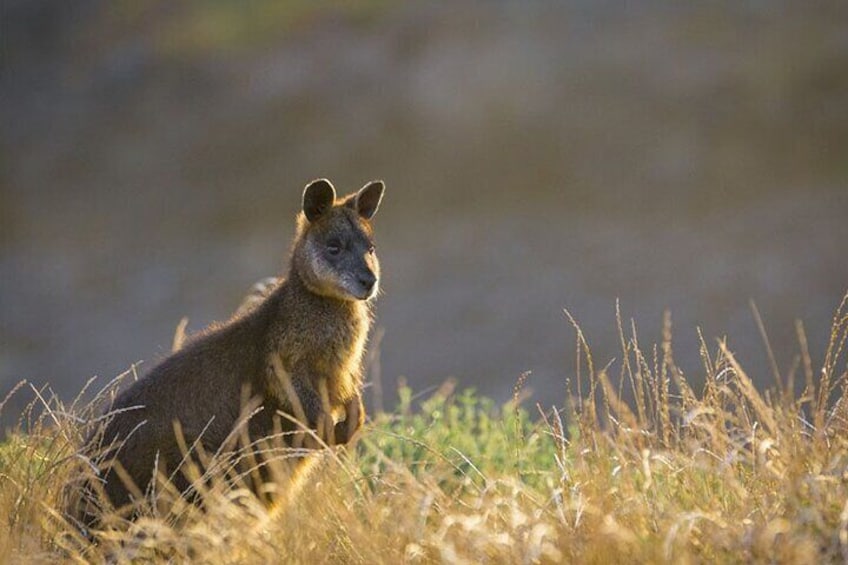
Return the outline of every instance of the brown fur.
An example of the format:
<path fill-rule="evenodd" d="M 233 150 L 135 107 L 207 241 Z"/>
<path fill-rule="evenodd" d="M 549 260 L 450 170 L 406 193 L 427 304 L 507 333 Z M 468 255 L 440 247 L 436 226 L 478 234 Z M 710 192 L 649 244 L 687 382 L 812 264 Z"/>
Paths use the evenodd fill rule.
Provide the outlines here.
<path fill-rule="evenodd" d="M 304 209 L 299 215 L 288 275 L 264 300 L 220 326 L 205 330 L 151 370 L 149 374 L 118 396 L 112 408 L 116 412 L 102 431 L 102 444 L 106 446 L 103 489 L 113 505 L 121 506 L 131 502 L 133 489 L 120 475 L 126 475 L 142 492 L 153 478 L 154 468 L 170 477 L 182 492 L 190 483 L 178 468 L 186 453 L 174 431 L 177 423 L 184 437 L 184 446 L 199 445 L 207 454 L 234 449 L 233 432 L 248 408 L 257 407 L 246 428 L 251 441 L 279 432 L 293 432 L 300 428 L 280 413 L 290 414 L 306 421 L 301 424 L 311 429 L 327 444 L 347 444 L 364 421 L 365 413 L 361 397 L 362 359 L 371 322 L 371 299 L 375 294 L 380 271 L 372 243 L 371 219 L 382 197 L 383 183 L 370 183 L 354 194 L 338 201 L 328 180 L 312 182 L 304 192 Z M 319 443 L 300 436 L 295 445 L 318 447 Z M 343 249 L 336 254 L 338 241 L 344 242 Z"/>

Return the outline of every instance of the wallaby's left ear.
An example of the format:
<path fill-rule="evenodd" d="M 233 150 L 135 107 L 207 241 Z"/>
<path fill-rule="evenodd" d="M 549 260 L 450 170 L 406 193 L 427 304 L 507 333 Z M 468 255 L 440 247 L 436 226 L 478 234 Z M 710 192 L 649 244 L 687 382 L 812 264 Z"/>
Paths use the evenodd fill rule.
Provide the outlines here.
<path fill-rule="evenodd" d="M 378 180 L 369 182 L 356 193 L 355 202 L 356 209 L 360 216 L 369 221 L 376 213 L 382 198 L 385 186 L 383 181 Z"/>
<path fill-rule="evenodd" d="M 329 180 L 321 178 L 312 181 L 305 187 L 303 195 L 303 211 L 305 216 L 309 222 L 314 222 L 332 207 L 336 197 L 335 189 Z"/>

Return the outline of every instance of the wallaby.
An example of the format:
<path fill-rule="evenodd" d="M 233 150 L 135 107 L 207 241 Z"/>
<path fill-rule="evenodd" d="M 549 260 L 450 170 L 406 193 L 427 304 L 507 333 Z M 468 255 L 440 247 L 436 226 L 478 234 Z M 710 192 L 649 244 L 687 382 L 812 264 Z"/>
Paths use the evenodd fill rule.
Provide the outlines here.
<path fill-rule="evenodd" d="M 252 413 L 245 428 L 251 441 L 274 434 L 288 438 L 287 444 L 312 448 L 322 445 L 315 437 L 330 445 L 347 443 L 364 422 L 365 413 L 361 397 L 362 379 L 362 358 L 372 318 L 372 302 L 378 291 L 380 269 L 375 250 L 371 222 L 381 201 L 385 184 L 373 181 L 354 193 L 339 199 L 331 182 L 320 178 L 308 184 L 304 191 L 288 273 L 261 302 L 239 311 L 228 323 L 205 329 L 115 398 L 106 426 L 100 430 L 101 460 L 107 462 L 101 475 L 103 491 L 115 508 L 127 505 L 147 488 L 156 473 L 169 477 L 181 492 L 189 488 L 189 481 L 178 469 L 186 456 L 186 445 L 213 454 L 227 448 L 246 413 Z M 310 435 L 294 433 L 300 426 L 282 414 L 293 415 L 303 427 L 315 431 Z"/>

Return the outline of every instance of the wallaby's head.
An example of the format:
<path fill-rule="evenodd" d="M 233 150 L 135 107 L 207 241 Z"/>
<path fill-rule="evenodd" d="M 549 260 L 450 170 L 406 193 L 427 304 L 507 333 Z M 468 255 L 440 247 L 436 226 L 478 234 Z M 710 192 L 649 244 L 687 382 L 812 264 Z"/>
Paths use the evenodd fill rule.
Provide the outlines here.
<path fill-rule="evenodd" d="M 385 186 L 382 181 L 369 182 L 357 192 L 337 199 L 333 185 L 327 179 L 318 179 L 308 184 L 304 190 L 302 211 L 298 216 L 298 232 L 292 260 L 295 273 L 311 291 L 317 294 L 344 300 L 369 300 L 377 294 L 379 281 L 379 266 L 372 234 L 371 221 L 379 206 Z"/>

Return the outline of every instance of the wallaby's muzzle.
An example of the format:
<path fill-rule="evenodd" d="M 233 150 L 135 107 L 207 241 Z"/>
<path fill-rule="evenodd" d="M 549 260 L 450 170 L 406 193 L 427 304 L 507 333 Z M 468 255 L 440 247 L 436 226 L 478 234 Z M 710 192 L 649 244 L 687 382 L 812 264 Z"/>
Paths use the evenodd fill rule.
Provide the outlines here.
<path fill-rule="evenodd" d="M 362 298 L 363 300 L 367 300 L 373 298 L 377 290 L 377 277 L 370 269 L 369 271 L 362 273 L 358 276 L 358 282 L 363 291 Z"/>

